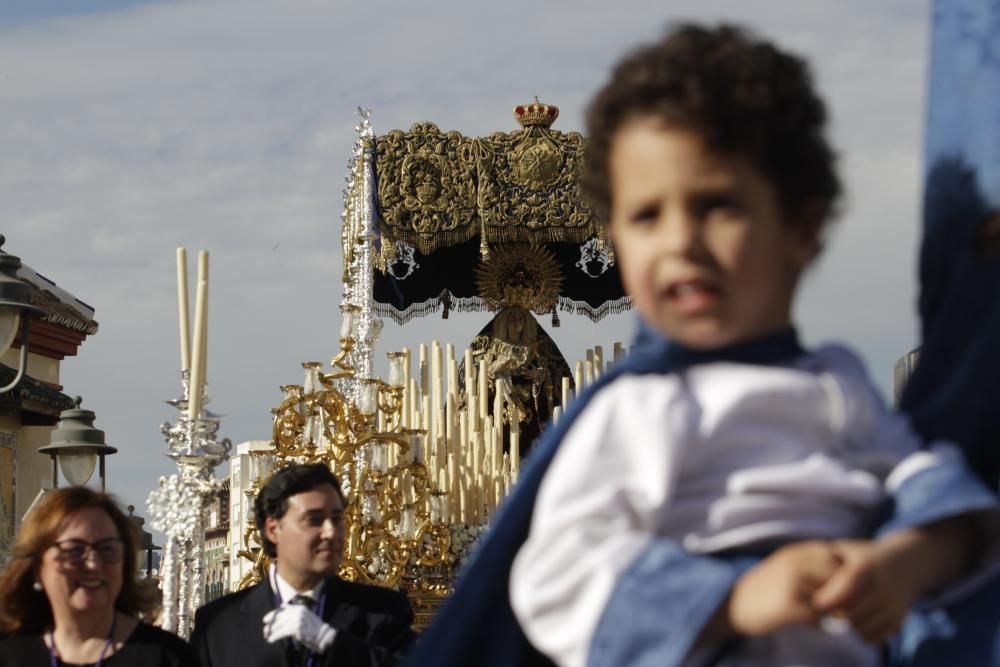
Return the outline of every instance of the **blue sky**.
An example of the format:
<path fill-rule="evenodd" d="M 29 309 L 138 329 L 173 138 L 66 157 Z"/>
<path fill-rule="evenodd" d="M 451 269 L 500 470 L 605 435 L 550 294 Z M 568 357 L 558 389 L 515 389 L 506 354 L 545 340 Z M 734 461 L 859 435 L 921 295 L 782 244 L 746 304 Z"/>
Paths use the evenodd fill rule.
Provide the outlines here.
<path fill-rule="evenodd" d="M 472 136 L 516 129 L 510 110 L 536 96 L 563 109 L 555 128 L 581 131 L 584 104 L 626 48 L 657 36 L 669 19 L 739 20 L 810 58 L 830 107 L 848 195 L 844 215 L 832 228 L 824 257 L 805 279 L 796 317 L 807 343 L 843 339 L 858 348 L 883 392 L 889 394 L 892 363 L 916 341 L 914 306 L 927 41 L 926 2 L 707 0 L 694 4 L 680 0 L 471 3 L 452 0 L 428 3 L 249 0 L 165 0 L 154 2 L 8 0 L 0 4 L 0 155 L 4 247 L 94 307 L 101 329 L 63 369 L 66 392 L 81 394 L 120 453 L 108 460 L 111 485 L 126 502 L 141 507 L 158 476 L 172 472 L 158 425 L 174 416 L 163 401 L 179 394 L 174 250 L 179 245 L 213 252 L 208 380 L 213 410 L 226 415 L 221 431 L 236 442 L 270 437 L 270 408 L 280 400 L 279 384 L 301 381 L 301 361 L 328 360 L 336 351 L 341 264 L 339 246 L 340 194 L 354 137 L 356 105 L 373 107 L 377 134 L 425 120 Z M 483 314 L 419 320 L 402 329 L 387 322 L 380 349 L 385 352 L 436 338 L 462 349 L 489 317 Z M 592 325 L 569 317 L 552 335 L 572 363 L 590 345 L 629 339 L 634 321 L 628 314 Z"/>

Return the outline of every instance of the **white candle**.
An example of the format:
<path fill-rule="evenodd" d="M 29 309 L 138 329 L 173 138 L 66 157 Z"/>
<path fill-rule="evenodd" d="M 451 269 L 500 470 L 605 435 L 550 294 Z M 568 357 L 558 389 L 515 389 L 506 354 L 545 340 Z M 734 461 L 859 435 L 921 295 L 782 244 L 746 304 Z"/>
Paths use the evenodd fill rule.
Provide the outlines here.
<path fill-rule="evenodd" d="M 448 480 L 448 473 L 446 468 L 442 468 L 438 473 L 437 484 L 440 491 L 446 493 L 449 489 L 450 484 Z"/>
<path fill-rule="evenodd" d="M 471 467 L 471 453 L 469 449 L 468 420 L 468 414 L 466 410 L 460 410 L 458 423 L 459 433 L 459 439 L 458 448 L 460 456 L 459 462 L 461 474 L 465 474 L 467 469 Z"/>
<path fill-rule="evenodd" d="M 205 379 L 205 367 L 204 363 L 207 331 L 207 294 L 208 286 L 207 282 L 199 280 L 196 295 L 195 318 L 195 337 L 191 368 L 191 374 L 189 398 L 189 419 L 195 420 L 201 418 L 201 408 Z"/>
<path fill-rule="evenodd" d="M 575 383 L 575 391 L 574 396 L 579 396 L 584 388 L 583 381 L 583 364 L 581 361 L 577 361 L 575 367 L 575 375 L 574 379 Z"/>
<path fill-rule="evenodd" d="M 443 385 L 442 368 L 442 349 L 440 343 L 436 340 L 432 341 L 431 356 L 431 400 L 432 422 L 433 433 L 436 439 L 442 434 L 441 415 L 443 408 L 442 383 Z"/>
<path fill-rule="evenodd" d="M 177 273 L 180 343 L 181 371 L 190 371 L 191 353 L 190 346 L 191 342 L 190 337 L 189 305 L 188 292 L 187 255 L 185 248 L 179 247 L 176 252 L 177 258 Z"/>
<path fill-rule="evenodd" d="M 471 349 L 466 349 L 464 353 L 464 374 L 465 390 L 470 396 L 475 390 L 472 379 L 473 375 L 473 365 Z M 471 400 L 469 404 L 471 406 Z"/>
<path fill-rule="evenodd" d="M 519 468 L 520 448 L 519 439 L 520 435 L 518 431 L 512 429 L 510 436 L 510 460 L 512 476 L 516 477 L 517 472 Z"/>
<path fill-rule="evenodd" d="M 449 498 L 449 504 L 451 508 L 452 515 L 456 517 L 460 516 L 460 507 L 459 503 L 460 495 L 460 478 L 458 470 L 457 460 L 455 456 L 449 455 L 447 467 L 447 478 Z"/>
<path fill-rule="evenodd" d="M 445 438 L 448 445 L 449 452 L 452 450 L 455 439 L 454 429 L 457 406 L 457 396 L 453 393 L 448 392 L 445 406 L 446 410 L 445 413 L 444 428 Z"/>
<path fill-rule="evenodd" d="M 429 380 L 428 376 L 429 372 L 428 362 L 427 358 L 428 354 L 428 350 L 427 345 L 422 343 L 419 347 L 419 358 L 420 390 L 422 395 L 428 394 L 429 390 Z"/>
<path fill-rule="evenodd" d="M 503 499 L 503 480 L 502 475 L 495 475 L 493 479 L 493 508 L 492 506 L 494 516 L 502 503 Z"/>
<path fill-rule="evenodd" d="M 484 451 L 481 447 L 484 440 L 485 431 L 488 426 L 485 422 L 481 422 L 485 428 L 480 432 L 470 431 L 470 444 L 472 449 L 473 469 L 474 473 L 479 474 L 482 472 L 484 459 L 483 455 Z"/>
<path fill-rule="evenodd" d="M 198 279 L 199 283 L 204 282 L 206 286 L 204 304 L 204 316 L 202 320 L 201 345 L 202 346 L 201 357 L 202 398 L 204 398 L 205 388 L 207 385 L 207 377 L 208 331 L 208 307 L 209 261 L 209 251 L 200 249 L 198 257 Z"/>
<path fill-rule="evenodd" d="M 468 508 L 468 486 L 463 478 L 458 482 L 459 496 L 459 522 L 468 524 L 471 523 Z"/>
<path fill-rule="evenodd" d="M 570 378 L 564 376 L 561 380 L 561 405 L 563 408 L 565 410 L 569 403 L 570 399 Z"/>
<path fill-rule="evenodd" d="M 503 382 L 497 380 L 494 384 L 494 404 L 493 419 L 494 427 L 502 432 L 504 421 L 504 391 L 505 387 Z"/>
<path fill-rule="evenodd" d="M 410 378 L 409 383 L 409 401 L 408 406 L 410 410 L 409 428 L 419 428 L 419 418 L 420 402 L 419 390 L 416 378 Z"/>
<path fill-rule="evenodd" d="M 479 410 L 478 419 L 484 422 L 488 415 L 488 377 L 485 359 L 480 359 L 478 366 L 478 386 Z"/>
<path fill-rule="evenodd" d="M 412 427 L 410 406 L 412 401 L 412 395 L 410 387 L 410 350 L 404 347 L 402 351 L 404 356 L 402 361 L 403 377 L 402 385 L 403 387 L 401 406 L 400 410 L 402 427 L 407 428 Z"/>
<path fill-rule="evenodd" d="M 445 359 L 445 363 L 447 378 L 447 382 L 446 393 L 459 392 L 460 388 L 458 385 L 458 371 L 457 361 L 455 357 L 455 349 L 453 344 L 449 343 L 446 346 Z"/>

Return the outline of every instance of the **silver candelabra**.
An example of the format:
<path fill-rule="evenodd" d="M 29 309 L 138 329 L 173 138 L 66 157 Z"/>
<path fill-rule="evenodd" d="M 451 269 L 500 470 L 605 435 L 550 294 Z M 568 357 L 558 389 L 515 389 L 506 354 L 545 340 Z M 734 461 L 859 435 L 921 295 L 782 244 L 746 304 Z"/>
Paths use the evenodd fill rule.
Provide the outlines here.
<path fill-rule="evenodd" d="M 229 439 L 216 440 L 221 417 L 205 412 L 200 418 L 191 419 L 188 406 L 190 379 L 188 371 L 182 371 L 183 398 L 166 401 L 178 410 L 177 423 L 165 423 L 160 427 L 168 446 L 168 456 L 176 462 L 179 473 L 160 478 L 158 487 L 150 493 L 147 503 L 153 526 L 167 537 L 160 568 L 160 582 L 163 595 L 161 627 L 186 638 L 190 635 L 195 610 L 203 603 L 203 562 L 205 513 L 209 500 L 221 489 L 222 481 L 215 479 L 214 469 L 228 458 L 231 447 Z M 206 405 L 209 401 L 206 395 L 201 402 Z"/>

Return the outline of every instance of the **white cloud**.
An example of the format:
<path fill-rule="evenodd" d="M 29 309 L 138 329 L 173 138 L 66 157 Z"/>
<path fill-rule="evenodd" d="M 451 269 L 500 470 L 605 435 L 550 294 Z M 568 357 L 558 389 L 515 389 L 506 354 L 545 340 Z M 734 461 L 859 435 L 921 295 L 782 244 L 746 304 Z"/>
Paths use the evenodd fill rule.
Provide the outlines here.
<path fill-rule="evenodd" d="M 340 194 L 354 136 L 355 105 L 373 106 L 378 133 L 426 120 L 473 135 L 515 128 L 510 109 L 536 95 L 563 108 L 557 128 L 580 131 L 584 104 L 619 56 L 638 41 L 656 37 L 670 18 L 738 18 L 811 57 L 830 104 L 850 195 L 849 209 L 833 231 L 827 255 L 807 281 L 799 311 L 806 340 L 845 338 L 859 347 L 888 394 L 891 363 L 915 341 L 913 266 L 917 228 L 927 9 L 923 2 L 814 2 L 657 2 L 356 3 L 207 0 L 150 4 L 121 12 L 43 22 L 0 33 L 1 187 L 7 248 L 96 308 L 102 330 L 63 366 L 67 392 L 81 393 L 120 453 L 108 461 L 114 489 L 139 507 L 157 477 L 170 471 L 158 425 L 174 415 L 161 401 L 178 394 L 174 254 L 176 245 L 213 251 L 209 383 L 215 411 L 227 414 L 221 431 L 235 440 L 269 437 L 271 407 L 279 401 L 278 385 L 299 380 L 301 360 L 328 360 L 336 348 L 340 272 L 339 237 Z M 463 347 L 487 318 L 456 315 L 446 323 L 432 317 L 401 329 L 387 323 L 382 350 L 439 337 Z M 570 360 L 580 357 L 586 343 L 628 339 L 633 320 L 625 316 L 591 331 L 586 320 L 567 319 L 553 333 Z"/>

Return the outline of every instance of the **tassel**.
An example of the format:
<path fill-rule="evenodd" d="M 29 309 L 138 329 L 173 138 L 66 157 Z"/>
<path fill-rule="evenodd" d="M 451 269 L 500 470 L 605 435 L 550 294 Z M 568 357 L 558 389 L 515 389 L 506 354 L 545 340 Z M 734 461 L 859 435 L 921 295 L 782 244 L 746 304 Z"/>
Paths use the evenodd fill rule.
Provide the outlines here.
<path fill-rule="evenodd" d="M 451 306 L 451 295 L 449 291 L 444 291 L 440 297 L 440 301 L 443 308 L 442 319 L 448 319 L 449 317 Z"/>
<path fill-rule="evenodd" d="M 560 326 L 560 322 L 558 314 L 558 310 L 553 306 L 552 315 L 552 328 L 556 328 Z"/>
<path fill-rule="evenodd" d="M 484 260 L 488 259 L 490 255 L 489 247 L 486 234 L 486 224 L 485 219 L 481 219 L 480 242 L 480 250 L 481 258 Z"/>

